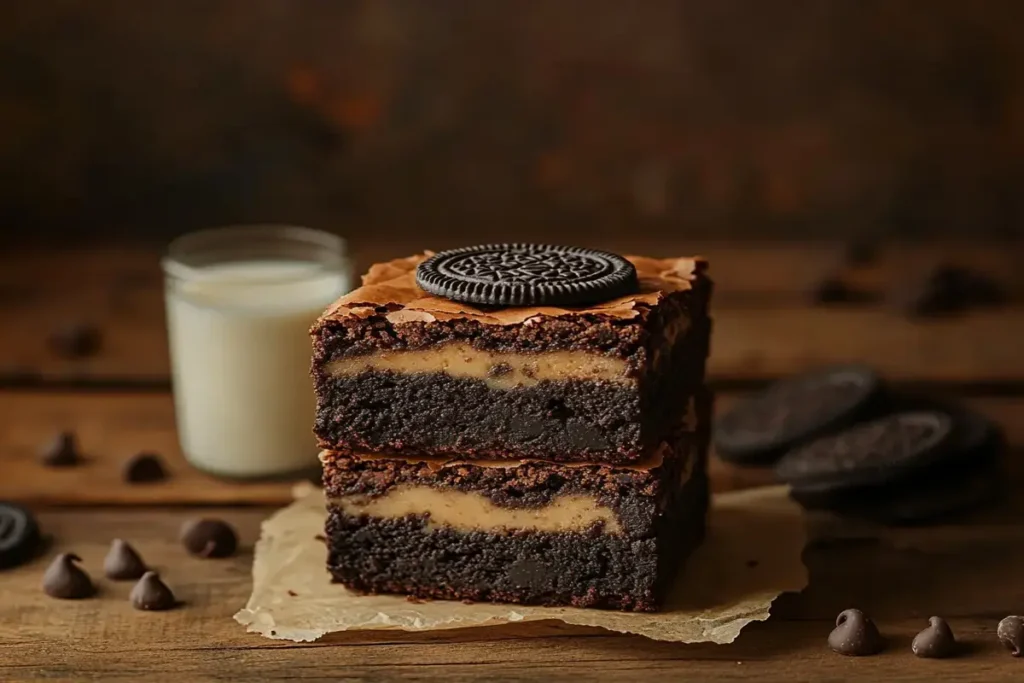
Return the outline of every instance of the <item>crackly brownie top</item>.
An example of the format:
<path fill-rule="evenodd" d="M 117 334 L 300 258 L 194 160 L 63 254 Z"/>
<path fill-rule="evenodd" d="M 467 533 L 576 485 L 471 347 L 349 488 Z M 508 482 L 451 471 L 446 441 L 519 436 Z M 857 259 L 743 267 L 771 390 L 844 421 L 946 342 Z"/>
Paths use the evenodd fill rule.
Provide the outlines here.
<path fill-rule="evenodd" d="M 417 285 L 415 274 L 417 265 L 434 254 L 429 252 L 373 265 L 362 279 L 362 286 L 341 298 L 327 309 L 317 323 L 348 318 L 365 318 L 383 314 L 390 323 L 447 321 L 464 319 L 490 325 L 518 325 L 538 316 L 555 317 L 574 315 L 594 315 L 625 320 L 639 317 L 643 311 L 657 306 L 667 293 L 690 290 L 706 268 L 706 261 L 700 258 L 680 258 L 658 259 L 636 256 L 624 257 L 635 266 L 639 283 L 638 292 L 600 303 L 581 307 L 566 308 L 543 306 L 497 308 L 461 303 L 427 293 Z"/>

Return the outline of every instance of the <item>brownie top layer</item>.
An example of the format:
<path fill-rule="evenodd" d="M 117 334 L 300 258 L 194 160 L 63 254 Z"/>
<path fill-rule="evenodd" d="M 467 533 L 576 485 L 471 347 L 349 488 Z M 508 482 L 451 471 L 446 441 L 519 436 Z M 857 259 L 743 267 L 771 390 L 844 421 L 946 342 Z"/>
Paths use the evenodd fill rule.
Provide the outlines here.
<path fill-rule="evenodd" d="M 656 307 L 668 293 L 693 290 L 694 283 L 702 277 L 707 264 L 702 258 L 680 258 L 658 259 L 636 256 L 625 256 L 637 269 L 640 290 L 636 293 L 585 307 L 565 308 L 540 306 L 499 308 L 475 306 L 428 294 L 417 285 L 415 275 L 417 265 L 431 256 L 432 252 L 373 265 L 362 279 L 362 286 L 341 298 L 327 309 L 315 325 L 314 330 L 329 321 L 384 315 L 391 324 L 466 320 L 482 324 L 503 326 L 518 325 L 537 317 L 594 316 L 623 320 L 641 318 L 651 309 Z"/>

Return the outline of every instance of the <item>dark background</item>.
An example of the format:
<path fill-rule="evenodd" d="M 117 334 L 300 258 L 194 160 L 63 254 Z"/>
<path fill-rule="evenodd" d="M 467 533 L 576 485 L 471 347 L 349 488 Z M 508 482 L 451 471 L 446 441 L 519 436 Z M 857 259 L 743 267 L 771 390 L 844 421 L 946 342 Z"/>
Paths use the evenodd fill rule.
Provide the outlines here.
<path fill-rule="evenodd" d="M 86 242 L 161 240 L 190 229 L 231 222 L 282 221 L 382 236 L 461 235 L 475 239 L 546 235 L 636 234 L 707 237 L 832 237 L 852 234 L 1014 236 L 1024 225 L 1024 2 L 1017 0 L 548 0 L 535 2 L 508 0 L 35 0 L 4 3 L 0 13 L 0 215 L 2 240 Z"/>

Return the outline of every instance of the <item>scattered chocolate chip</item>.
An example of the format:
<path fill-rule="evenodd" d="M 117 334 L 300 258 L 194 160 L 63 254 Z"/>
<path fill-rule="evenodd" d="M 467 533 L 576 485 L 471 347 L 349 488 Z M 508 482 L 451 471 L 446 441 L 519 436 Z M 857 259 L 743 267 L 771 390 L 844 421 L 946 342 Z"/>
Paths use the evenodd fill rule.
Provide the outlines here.
<path fill-rule="evenodd" d="M 201 519 L 187 522 L 183 525 L 181 532 L 181 542 L 191 554 L 205 558 L 219 558 L 231 556 L 237 549 L 237 537 L 232 527 L 223 521 L 215 519 Z"/>
<path fill-rule="evenodd" d="M 880 652 L 884 644 L 876 626 L 864 613 L 856 609 L 847 609 L 838 615 L 836 622 L 836 628 L 829 634 L 828 643 L 831 649 L 840 654 L 850 656 L 868 656 Z"/>
<path fill-rule="evenodd" d="M 24 508 L 10 503 L 0 503 L 0 568 L 14 567 L 24 563 L 33 557 L 39 549 L 41 539 L 37 522 L 31 513 Z"/>
<path fill-rule="evenodd" d="M 88 324 L 76 323 L 55 330 L 51 333 L 49 341 L 51 348 L 55 354 L 68 359 L 79 359 L 91 356 L 98 352 L 102 343 L 102 337 L 100 331 L 94 326 Z"/>
<path fill-rule="evenodd" d="M 940 617 L 932 616 L 929 620 L 929 626 L 917 634 L 912 643 L 912 650 L 915 655 L 922 658 L 945 658 L 953 656 L 956 652 L 957 644 L 953 633 L 947 622 Z"/>
<path fill-rule="evenodd" d="M 897 300 L 907 315 L 918 317 L 929 317 L 960 313 L 973 307 L 998 305 L 1005 302 L 1008 296 L 1002 285 L 988 276 L 962 267 L 949 265 L 939 265 L 924 276 L 919 282 L 913 283 L 901 294 L 897 296 Z"/>
<path fill-rule="evenodd" d="M 165 480 L 169 475 L 159 455 L 147 452 L 141 452 L 126 461 L 122 471 L 123 479 L 129 483 L 151 483 Z"/>
<path fill-rule="evenodd" d="M 56 557 L 44 573 L 42 584 L 43 591 L 51 597 L 61 599 L 82 599 L 90 597 L 96 592 L 91 580 L 87 573 L 74 563 L 82 561 L 77 555 L 69 553 L 62 553 Z"/>
<path fill-rule="evenodd" d="M 1010 652 L 1013 657 L 1020 657 L 1024 648 L 1024 617 L 1020 616 L 1008 616 L 999 622 L 997 629 L 997 635 L 1000 641 Z"/>
<path fill-rule="evenodd" d="M 294 591 L 289 589 L 288 591 L 287 589 L 287 594 L 292 597 L 297 597 L 298 594 Z"/>
<path fill-rule="evenodd" d="M 874 241 L 864 238 L 860 238 L 849 241 L 846 245 L 844 251 L 844 260 L 846 264 L 854 266 L 862 266 L 869 265 L 877 261 L 878 255 L 878 246 Z"/>
<path fill-rule="evenodd" d="M 160 611 L 172 609 L 177 605 L 177 601 L 172 592 L 160 578 L 158 573 L 154 571 L 146 571 L 132 589 L 129 598 L 134 608 L 139 610 Z"/>
<path fill-rule="evenodd" d="M 325 544 L 327 543 L 327 539 L 324 535 L 320 534 L 315 534 L 314 539 L 320 542 Z"/>
<path fill-rule="evenodd" d="M 41 464 L 48 467 L 67 467 L 76 465 L 82 460 L 78 450 L 76 437 L 73 432 L 63 431 L 55 436 L 52 441 L 41 450 L 38 459 Z"/>
<path fill-rule="evenodd" d="M 147 567 L 142 559 L 132 546 L 122 539 L 114 539 L 104 561 L 104 571 L 106 576 L 113 580 L 133 580 L 138 579 L 146 573 Z"/>

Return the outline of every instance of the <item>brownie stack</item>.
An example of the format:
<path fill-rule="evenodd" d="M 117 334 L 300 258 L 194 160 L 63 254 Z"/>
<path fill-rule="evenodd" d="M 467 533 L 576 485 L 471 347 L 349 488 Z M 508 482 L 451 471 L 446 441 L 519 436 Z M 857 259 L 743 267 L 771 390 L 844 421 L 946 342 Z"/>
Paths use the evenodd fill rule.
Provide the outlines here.
<path fill-rule="evenodd" d="M 355 590 L 438 598 L 653 611 L 659 608 L 680 563 L 702 539 L 708 498 L 706 459 L 712 403 L 703 383 L 710 331 L 708 304 L 711 286 L 702 260 L 620 257 L 603 252 L 524 245 L 493 245 L 432 255 L 428 253 L 372 266 L 361 287 L 333 304 L 313 326 L 313 371 L 318 399 L 315 431 L 321 445 L 328 510 L 328 568 L 335 580 Z"/>

